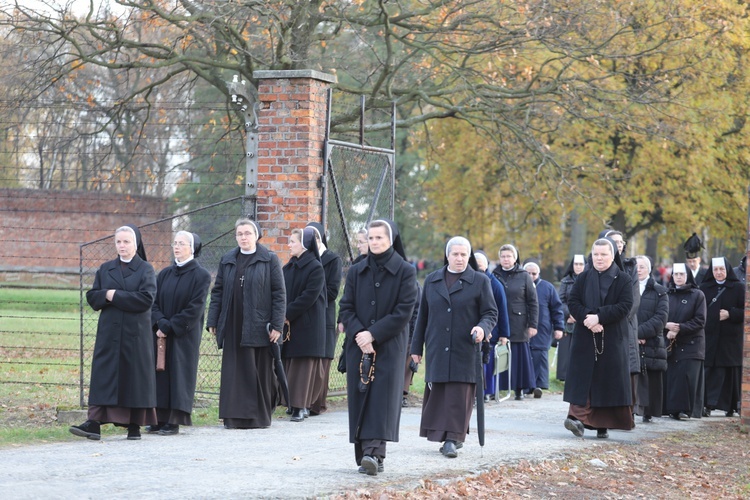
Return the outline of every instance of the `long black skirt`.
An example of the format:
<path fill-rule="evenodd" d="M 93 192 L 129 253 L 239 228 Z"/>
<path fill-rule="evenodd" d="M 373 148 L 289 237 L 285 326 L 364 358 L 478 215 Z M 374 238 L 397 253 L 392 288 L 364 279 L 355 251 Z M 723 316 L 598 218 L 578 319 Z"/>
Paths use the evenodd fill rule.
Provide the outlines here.
<path fill-rule="evenodd" d="M 666 374 L 664 414 L 684 413 L 693 418 L 701 418 L 704 404 L 704 377 L 703 360 L 668 360 L 668 368 Z"/>
<path fill-rule="evenodd" d="M 468 383 L 431 383 L 426 385 L 424 394 L 420 430 L 420 436 L 434 442 L 442 442 L 448 440 L 459 442 L 464 442 L 468 433 L 476 390 L 476 385 Z"/>
<path fill-rule="evenodd" d="M 225 426 L 229 428 L 264 428 L 270 426 L 277 399 L 276 379 L 273 370 L 273 358 L 270 347 L 240 347 L 238 339 L 232 339 L 228 334 L 224 344 L 222 360 L 219 408 L 219 418 L 223 419 Z"/>
<path fill-rule="evenodd" d="M 718 409 L 726 412 L 733 411 L 739 411 L 741 388 L 742 367 L 705 367 L 705 406 L 711 410 Z"/>
<path fill-rule="evenodd" d="M 637 382 L 636 387 L 638 404 L 635 407 L 635 413 L 642 416 L 661 416 L 662 414 L 664 396 L 663 391 L 663 371 L 647 370 L 645 374 L 641 372 L 637 376 Z"/>

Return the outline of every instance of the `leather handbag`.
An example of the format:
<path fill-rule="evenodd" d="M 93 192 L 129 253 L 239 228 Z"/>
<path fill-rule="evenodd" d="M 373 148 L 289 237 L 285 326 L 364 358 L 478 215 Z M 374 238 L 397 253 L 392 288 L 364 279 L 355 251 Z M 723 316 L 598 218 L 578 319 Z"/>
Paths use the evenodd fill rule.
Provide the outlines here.
<path fill-rule="evenodd" d="M 166 363 L 166 357 L 167 337 L 157 337 L 157 345 L 156 368 L 156 372 L 164 371 Z"/>

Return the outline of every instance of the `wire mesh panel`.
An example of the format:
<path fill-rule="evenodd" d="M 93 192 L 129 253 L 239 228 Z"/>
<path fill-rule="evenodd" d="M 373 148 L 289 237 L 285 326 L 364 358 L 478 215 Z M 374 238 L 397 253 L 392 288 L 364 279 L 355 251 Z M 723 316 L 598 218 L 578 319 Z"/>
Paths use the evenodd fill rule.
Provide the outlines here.
<path fill-rule="evenodd" d="M 329 131 L 325 154 L 327 177 L 324 192 L 324 220 L 328 237 L 328 247 L 341 256 L 344 262 L 344 272 L 358 255 L 356 248 L 356 234 L 372 220 L 383 217 L 393 219 L 395 180 L 395 151 L 391 148 L 394 142 L 393 133 L 394 108 L 388 106 L 388 112 L 381 109 L 368 109 L 368 101 L 363 98 L 359 101 L 360 124 L 357 144 L 343 140 L 356 138 L 354 134 L 334 134 Z M 346 378 L 336 370 L 337 363 L 332 363 L 329 385 L 330 394 L 336 394 L 346 391 Z M 334 105 L 337 111 L 344 112 L 354 107 L 354 103 L 338 102 Z M 336 361 L 341 352 L 343 339 L 341 335 L 336 351 Z M 333 92 L 329 96 L 329 114 L 333 106 Z M 385 127 L 374 127 L 373 121 L 389 125 Z M 374 131 L 367 134 L 368 129 Z"/>
<path fill-rule="evenodd" d="M 172 263 L 171 241 L 175 231 L 185 230 L 198 234 L 202 242 L 202 248 L 198 261 L 211 273 L 213 282 L 222 256 L 237 245 L 234 236 L 234 223 L 243 213 L 245 205 L 244 197 L 238 197 L 140 226 L 148 261 L 153 265 L 157 273 Z M 106 237 L 81 245 L 80 254 L 80 363 L 80 405 L 84 407 L 90 376 L 90 369 L 96 335 L 99 314 L 88 306 L 85 295 L 93 284 L 96 272 L 101 264 L 117 257 L 113 237 Z M 214 337 L 204 330 L 200 353 L 196 393 L 196 399 L 216 399 L 219 393 L 221 358 Z"/>

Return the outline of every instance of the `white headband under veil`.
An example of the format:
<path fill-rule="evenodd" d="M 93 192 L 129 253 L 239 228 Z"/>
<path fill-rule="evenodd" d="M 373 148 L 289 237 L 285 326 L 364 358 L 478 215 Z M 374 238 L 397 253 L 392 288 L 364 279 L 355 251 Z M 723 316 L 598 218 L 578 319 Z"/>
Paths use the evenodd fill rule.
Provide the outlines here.
<path fill-rule="evenodd" d="M 192 233 L 187 231 L 181 230 L 175 234 L 175 237 L 180 236 L 186 236 L 190 242 L 191 254 L 192 256 L 195 252 L 195 248 L 194 237 Z"/>
<path fill-rule="evenodd" d="M 137 250 L 138 246 L 137 236 L 133 228 L 132 228 L 128 226 L 121 226 L 115 231 L 115 235 L 120 232 L 129 232 L 133 237 L 134 244 Z"/>
<path fill-rule="evenodd" d="M 455 245 L 466 246 L 468 250 L 468 254 L 471 255 L 471 245 L 468 239 L 464 237 L 460 236 L 455 236 L 448 241 L 446 245 L 445 254 L 448 258 L 451 247 Z"/>
<path fill-rule="evenodd" d="M 393 235 L 393 231 L 391 226 L 389 222 L 385 220 L 380 219 L 369 222 L 371 224 L 376 222 L 384 224 L 388 229 L 388 233 L 390 242 L 392 245 L 394 242 Z"/>

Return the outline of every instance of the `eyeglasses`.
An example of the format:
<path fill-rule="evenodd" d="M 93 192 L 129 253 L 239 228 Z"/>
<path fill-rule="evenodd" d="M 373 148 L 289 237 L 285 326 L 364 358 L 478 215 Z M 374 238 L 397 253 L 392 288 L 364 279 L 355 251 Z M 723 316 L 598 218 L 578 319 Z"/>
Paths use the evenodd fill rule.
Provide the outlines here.
<path fill-rule="evenodd" d="M 190 245 L 186 242 L 178 241 L 180 242 L 173 242 L 172 245 L 173 249 L 175 247 L 187 247 Z"/>

